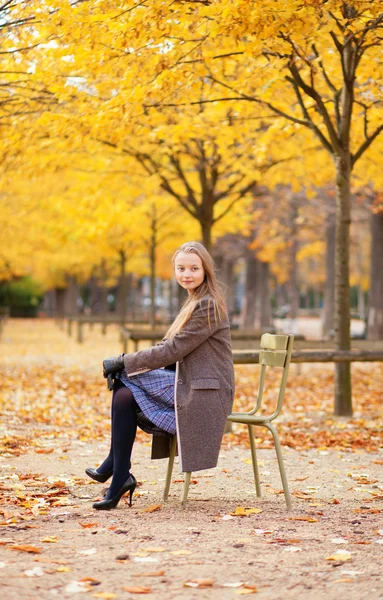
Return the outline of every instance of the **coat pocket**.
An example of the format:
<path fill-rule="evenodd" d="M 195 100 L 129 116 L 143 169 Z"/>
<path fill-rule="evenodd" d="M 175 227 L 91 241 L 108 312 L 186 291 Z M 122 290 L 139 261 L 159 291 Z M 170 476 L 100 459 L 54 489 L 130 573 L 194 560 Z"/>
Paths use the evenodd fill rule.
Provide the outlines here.
<path fill-rule="evenodd" d="M 202 378 L 200 379 L 195 379 L 191 380 L 191 389 L 197 390 L 210 389 L 216 390 L 220 389 L 220 383 L 218 379 L 216 378 Z"/>

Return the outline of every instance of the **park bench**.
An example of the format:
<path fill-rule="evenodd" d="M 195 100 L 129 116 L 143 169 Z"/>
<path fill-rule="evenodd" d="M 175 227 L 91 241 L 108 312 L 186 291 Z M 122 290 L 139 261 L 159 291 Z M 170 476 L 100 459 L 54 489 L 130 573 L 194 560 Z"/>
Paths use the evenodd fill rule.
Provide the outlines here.
<path fill-rule="evenodd" d="M 101 325 L 101 331 L 103 335 L 106 335 L 107 327 L 111 325 L 116 325 L 122 327 L 130 324 L 131 319 L 118 317 L 114 315 L 102 316 L 92 315 L 94 316 L 78 315 L 76 316 L 69 316 L 66 318 L 67 322 L 67 333 L 71 338 L 73 330 L 73 324 L 76 324 L 76 341 L 79 343 L 83 343 L 84 339 L 84 326 L 88 325 L 91 331 L 95 325 Z M 145 321 L 135 321 L 133 325 L 140 325 L 149 327 L 149 324 Z"/>
<path fill-rule="evenodd" d="M 139 349 L 140 342 L 149 341 L 152 345 L 162 340 L 166 333 L 167 328 L 157 328 L 153 330 L 135 329 L 130 329 L 126 327 L 121 327 L 122 352 L 125 353 L 128 351 L 128 346 L 129 340 L 133 345 L 133 352 L 137 352 Z M 233 329 L 231 331 L 231 336 L 232 344 L 244 343 L 249 347 L 255 344 L 259 344 L 261 335 L 258 331 Z M 297 336 L 302 339 L 302 336 Z"/>

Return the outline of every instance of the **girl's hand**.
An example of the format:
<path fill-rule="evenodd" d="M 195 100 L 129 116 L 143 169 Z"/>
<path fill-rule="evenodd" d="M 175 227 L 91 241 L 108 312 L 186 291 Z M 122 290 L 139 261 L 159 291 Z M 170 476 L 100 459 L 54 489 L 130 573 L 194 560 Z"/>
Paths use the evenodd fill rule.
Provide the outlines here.
<path fill-rule="evenodd" d="M 119 355 L 121 356 L 116 357 L 112 357 L 104 359 L 103 364 L 103 374 L 104 378 L 107 378 L 109 374 L 118 372 L 123 370 L 124 369 L 124 365 L 123 354 Z"/>

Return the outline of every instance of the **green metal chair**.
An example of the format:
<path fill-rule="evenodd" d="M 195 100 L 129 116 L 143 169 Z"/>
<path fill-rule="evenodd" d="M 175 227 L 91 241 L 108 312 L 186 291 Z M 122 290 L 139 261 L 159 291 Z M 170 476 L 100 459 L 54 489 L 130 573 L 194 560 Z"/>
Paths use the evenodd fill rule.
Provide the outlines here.
<path fill-rule="evenodd" d="M 261 371 L 256 406 L 250 411 L 246 413 L 233 413 L 228 416 L 228 421 L 245 424 L 248 426 L 256 491 L 258 497 L 261 497 L 261 491 L 254 435 L 253 426 L 264 426 L 272 433 L 274 441 L 287 508 L 291 510 L 291 500 L 283 460 L 282 451 L 277 432 L 271 421 L 275 420 L 280 413 L 282 408 L 292 351 L 294 335 L 276 335 L 267 333 L 261 336 L 259 361 L 261 365 Z M 257 414 L 261 407 L 265 376 L 267 367 L 277 367 L 282 368 L 281 383 L 276 407 L 272 415 L 263 415 Z M 164 501 L 168 501 L 168 497 L 177 445 L 177 438 L 175 434 L 172 439 L 164 493 Z M 191 472 L 186 472 L 185 477 L 182 505 L 186 504 L 191 476 Z"/>
<path fill-rule="evenodd" d="M 258 389 L 257 401 L 255 407 L 250 411 L 246 413 L 232 413 L 228 418 L 229 421 L 248 425 L 255 485 L 257 497 L 261 497 L 261 491 L 253 427 L 256 426 L 264 426 L 270 431 L 273 436 L 276 452 L 287 508 L 291 510 L 291 497 L 289 491 L 284 465 L 281 446 L 279 440 L 278 434 L 272 422 L 277 418 L 281 411 L 283 403 L 289 367 L 291 358 L 294 336 L 292 335 L 275 335 L 267 333 L 262 335 L 260 344 L 261 348 L 258 362 L 262 365 Z M 261 407 L 266 371 L 268 367 L 272 368 L 277 367 L 282 368 L 282 375 L 276 408 L 272 414 L 267 415 L 258 413 Z"/>
<path fill-rule="evenodd" d="M 176 455 L 177 447 L 177 437 L 175 434 L 172 439 L 169 458 L 168 462 L 168 466 L 166 480 L 164 492 L 164 502 L 168 501 L 168 497 L 173 469 L 174 461 Z M 191 476 L 191 472 L 185 472 L 184 489 L 183 494 L 183 498 L 181 504 L 185 506 L 187 499 Z"/>

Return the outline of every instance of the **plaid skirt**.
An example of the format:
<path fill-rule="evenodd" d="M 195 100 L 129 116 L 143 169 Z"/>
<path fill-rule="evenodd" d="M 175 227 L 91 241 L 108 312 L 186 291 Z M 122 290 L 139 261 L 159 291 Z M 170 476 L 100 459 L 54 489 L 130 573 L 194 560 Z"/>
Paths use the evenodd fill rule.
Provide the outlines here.
<path fill-rule="evenodd" d="M 129 388 L 138 406 L 137 417 L 138 426 L 144 431 L 150 434 L 159 435 L 176 434 L 176 427 L 174 401 L 175 371 L 160 368 L 132 376 L 128 377 L 125 369 L 118 374 L 118 377 L 125 386 Z"/>

